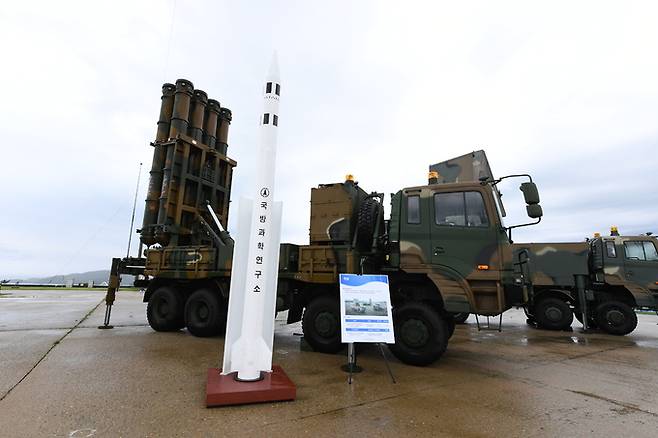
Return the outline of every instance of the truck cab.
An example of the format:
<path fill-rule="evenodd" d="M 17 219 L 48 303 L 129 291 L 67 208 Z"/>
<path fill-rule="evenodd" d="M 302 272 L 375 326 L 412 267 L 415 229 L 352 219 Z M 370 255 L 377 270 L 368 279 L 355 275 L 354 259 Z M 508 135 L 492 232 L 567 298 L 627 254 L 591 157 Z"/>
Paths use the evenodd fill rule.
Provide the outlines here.
<path fill-rule="evenodd" d="M 593 285 L 597 288 L 611 290 L 615 290 L 623 299 L 634 307 L 655 309 L 658 304 L 658 245 L 656 239 L 648 234 L 639 236 L 606 236 L 594 238 L 590 242 L 592 256 L 591 261 Z"/>
<path fill-rule="evenodd" d="M 525 302 L 523 283 L 515 264 L 524 263 L 513 258 L 511 230 L 516 227 L 532 225 L 540 221 L 543 213 L 539 203 L 538 191 L 530 176 L 525 174 L 494 178 L 484 151 L 480 150 L 430 166 L 428 185 L 406 188 L 392 195 L 388 236 L 390 243 L 389 263 L 392 269 L 422 277 L 426 283 L 423 299 L 434 301 L 437 308 L 450 315 L 468 313 L 490 316 L 498 315 L 511 307 Z M 506 214 L 497 185 L 504 178 L 518 178 L 528 179 L 519 186 L 525 199 L 528 216 L 537 221 L 508 227 L 504 226 L 502 218 Z"/>
<path fill-rule="evenodd" d="M 463 183 L 431 184 L 424 186 L 406 188 L 393 195 L 389 231 L 391 246 L 390 264 L 404 272 L 426 275 L 440 293 L 444 310 L 451 313 L 467 312 L 485 315 L 498 315 L 520 300 L 521 288 L 513 287 L 510 242 L 496 206 L 494 191 L 490 184 Z"/>

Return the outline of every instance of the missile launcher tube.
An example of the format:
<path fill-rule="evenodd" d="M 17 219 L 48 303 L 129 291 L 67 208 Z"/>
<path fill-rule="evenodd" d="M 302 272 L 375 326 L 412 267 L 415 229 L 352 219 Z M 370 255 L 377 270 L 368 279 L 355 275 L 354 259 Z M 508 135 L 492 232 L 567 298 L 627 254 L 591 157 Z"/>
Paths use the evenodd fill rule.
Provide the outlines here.
<path fill-rule="evenodd" d="M 204 118 L 208 99 L 207 93 L 201 90 L 194 90 L 189 120 L 189 126 L 188 135 L 200 143 L 203 139 Z"/>
<path fill-rule="evenodd" d="M 220 110 L 220 104 L 217 100 L 209 99 L 207 105 L 206 109 L 206 113 L 204 121 L 204 137 L 203 142 L 212 148 L 216 147 L 216 134 L 218 121 Z"/>
<path fill-rule="evenodd" d="M 228 145 L 227 141 L 228 137 L 228 130 L 232 119 L 232 115 L 231 111 L 227 108 L 221 108 L 219 118 L 217 129 L 216 140 L 216 147 L 219 152 L 226 155 Z"/>
<path fill-rule="evenodd" d="M 144 214 L 142 227 L 141 242 L 147 245 L 155 243 L 153 233 L 149 230 L 150 226 L 156 224 L 158 214 L 159 202 L 159 198 L 161 193 L 163 174 L 163 168 L 165 160 L 166 151 L 164 146 L 158 143 L 168 140 L 169 136 L 170 122 L 173 110 L 175 86 L 166 82 L 162 87 L 162 91 L 160 115 L 158 121 L 154 151 Z"/>
<path fill-rule="evenodd" d="M 162 87 L 161 107 L 160 114 L 157 125 L 156 142 L 162 142 L 168 140 L 170 128 L 170 121 L 172 117 L 174 103 L 175 85 L 166 82 Z"/>
<path fill-rule="evenodd" d="M 173 180 L 172 175 L 174 159 L 174 155 L 176 148 L 176 144 L 168 144 L 166 147 L 166 158 L 163 169 L 163 182 L 160 196 L 159 197 L 159 205 L 157 223 L 161 225 L 167 224 L 167 207 L 169 187 Z M 162 240 L 162 236 L 156 236 L 155 237 L 156 242 L 165 245 L 169 242 Z"/>
<path fill-rule="evenodd" d="M 189 118 L 191 102 L 194 90 L 193 85 L 190 81 L 183 79 L 176 80 L 176 87 L 169 137 L 173 139 L 177 138 L 179 134 L 186 134 L 189 123 Z M 176 144 L 168 144 L 166 147 L 166 156 L 163 168 L 163 174 L 157 222 L 159 224 L 167 224 L 167 206 L 169 187 L 172 182 L 172 173 L 174 161 L 174 156 L 176 148 Z M 157 242 L 164 245 L 168 242 L 160 237 L 156 236 Z"/>
<path fill-rule="evenodd" d="M 189 115 L 192 97 L 193 95 L 193 85 L 190 81 L 183 79 L 176 80 L 176 86 L 172 116 L 170 124 L 169 138 L 177 138 L 179 133 L 186 134 L 189 123 Z"/>

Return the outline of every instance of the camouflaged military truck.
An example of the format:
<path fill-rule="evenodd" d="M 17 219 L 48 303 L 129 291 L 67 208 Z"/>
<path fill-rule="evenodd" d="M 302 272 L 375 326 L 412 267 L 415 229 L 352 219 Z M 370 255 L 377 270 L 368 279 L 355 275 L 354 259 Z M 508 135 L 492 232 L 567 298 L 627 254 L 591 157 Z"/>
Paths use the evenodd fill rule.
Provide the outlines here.
<path fill-rule="evenodd" d="M 435 361 L 443 354 L 454 329 L 453 313 L 468 312 L 490 316 L 499 315 L 513 305 L 523 303 L 523 284 L 517 263 L 525 263 L 514 258 L 510 235 L 512 228 L 538 223 L 542 215 L 537 188 L 528 174 L 494 179 L 483 151 L 478 151 L 432 166 L 429 184 L 405 188 L 391 195 L 390 219 L 384 220 L 383 193 L 366 192 L 350 178 L 342 183 L 320 185 L 311 192 L 310 245 L 283 244 L 280 257 L 279 294 L 281 309 L 288 308 L 288 323 L 301 320 L 305 339 L 315 350 L 332 353 L 341 350 L 338 273 L 372 273 L 389 275 L 396 343 L 389 346 L 393 354 L 403 362 L 416 365 L 426 365 Z M 497 188 L 499 181 L 511 177 L 520 177 L 528 180 L 521 184 L 529 216 L 537 221 L 505 228 L 500 217 L 504 212 Z"/>
<path fill-rule="evenodd" d="M 622 298 L 619 279 L 631 275 L 648 279 L 647 289 L 656 293 L 642 263 L 654 263 L 649 240 L 640 240 L 644 259 L 640 258 L 638 242 L 618 244 L 615 251 L 626 254 L 623 263 L 614 264 L 606 240 L 590 259 L 579 245 L 572 249 L 581 269 L 557 275 L 542 275 L 544 262 L 550 266 L 551 247 L 513 246 L 510 235 L 513 228 L 538 223 L 542 215 L 538 191 L 529 175 L 515 175 L 494 179 L 483 151 L 478 151 L 432 166 L 428 185 L 409 187 L 391 195 L 391 216 L 384 220 L 384 194 L 365 191 L 352 179 L 311 189 L 310 245 L 281 244 L 277 311 L 288 310 L 288 323 L 301 321 L 306 341 L 319 352 L 336 352 L 341 348 L 338 273 L 377 273 L 389 275 L 396 343 L 389 348 L 401 361 L 416 365 L 430 364 L 443 354 L 454 329 L 453 313 L 467 312 L 490 316 L 499 315 L 514 305 L 527 305 L 530 317 L 542 322 L 561 319 L 555 309 L 567 316 L 573 307 L 580 309 L 595 323 L 626 326 L 627 309 L 609 305 L 612 300 L 631 306 L 649 306 L 648 295 L 642 299 L 637 288 L 630 291 L 634 298 Z M 140 234 L 140 257 L 113 258 L 106 303 L 105 327 L 109 327 L 110 314 L 122 273 L 136 275 L 135 285 L 144 288 L 148 322 L 157 332 L 186 328 L 195 336 L 210 336 L 221 333 L 225 327 L 234 239 L 226 232 L 232 175 L 236 163 L 226 155 L 231 112 L 183 78 L 174 84 L 164 84 L 144 219 Z M 532 223 L 504 227 L 501 218 L 505 213 L 497 187 L 498 182 L 513 177 L 528 179 L 520 185 Z M 587 266 L 598 267 L 593 276 L 581 275 Z M 599 289 L 601 281 L 617 289 Z"/>
<path fill-rule="evenodd" d="M 305 339 L 318 351 L 333 352 L 341 349 L 337 283 L 339 273 L 382 273 L 390 276 L 397 343 L 390 348 L 403 362 L 419 365 L 431 363 L 442 355 L 454 329 L 453 312 L 472 312 L 483 315 L 498 315 L 521 300 L 523 286 L 515 277 L 508 234 L 513 227 L 504 228 L 500 219 L 502 205 L 496 186 L 503 179 L 493 180 L 484 152 L 480 151 L 435 165 L 429 185 L 405 188 L 392 195 L 390 219 L 384 220 L 384 194 L 364 192 L 353 180 L 320 186 L 311 191 L 310 245 L 282 244 L 281 249 L 277 311 L 288 310 L 288 322 L 302 321 Z M 143 288 L 149 325 L 158 332 L 185 328 L 196 336 L 210 336 L 221 333 L 225 327 L 234 241 L 226 231 L 232 175 L 236 162 L 227 156 L 227 135 L 232 113 L 184 78 L 174 84 L 164 84 L 147 196 L 138 256 L 112 259 L 104 327 L 109 327 L 111 311 L 122 273 L 136 276 L 134 285 Z M 537 189 L 528 175 L 517 175 L 529 180 L 520 185 L 525 197 L 529 216 L 540 220 L 542 214 Z"/>
<path fill-rule="evenodd" d="M 610 334 L 625 335 L 636 329 L 637 319 L 634 309 L 656 310 L 658 306 L 658 257 L 656 239 L 650 235 L 634 236 L 619 236 L 613 229 L 612 236 L 598 236 L 585 242 L 571 243 L 514 244 L 515 256 L 527 262 L 517 265 L 522 276 L 526 296 L 529 322 L 548 329 L 560 330 L 570 327 L 574 316 L 587 327 L 599 328 Z"/>

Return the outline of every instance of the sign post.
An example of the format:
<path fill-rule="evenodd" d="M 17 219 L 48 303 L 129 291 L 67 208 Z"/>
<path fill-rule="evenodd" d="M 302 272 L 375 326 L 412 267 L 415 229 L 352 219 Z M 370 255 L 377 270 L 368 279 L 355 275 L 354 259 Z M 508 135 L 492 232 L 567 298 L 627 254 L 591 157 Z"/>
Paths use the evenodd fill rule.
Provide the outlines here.
<path fill-rule="evenodd" d="M 395 343 L 390 293 L 387 275 L 351 274 L 339 274 L 340 288 L 341 341 L 348 344 L 348 363 L 342 368 L 349 373 L 348 383 L 352 384 L 352 373 L 362 371 L 356 364 L 356 355 L 353 343 L 377 343 L 386 363 L 387 369 L 394 383 L 395 382 L 382 347 L 382 343 Z"/>

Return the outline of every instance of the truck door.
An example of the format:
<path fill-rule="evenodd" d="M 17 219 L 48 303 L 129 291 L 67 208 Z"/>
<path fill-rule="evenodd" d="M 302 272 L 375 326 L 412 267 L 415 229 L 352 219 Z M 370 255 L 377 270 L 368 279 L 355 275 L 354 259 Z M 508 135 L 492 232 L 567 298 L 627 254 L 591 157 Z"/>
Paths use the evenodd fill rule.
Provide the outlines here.
<path fill-rule="evenodd" d="M 657 289 L 658 275 L 658 254 L 657 249 L 653 241 L 649 240 L 626 240 L 623 242 L 624 250 L 624 276 L 626 281 L 632 282 L 646 289 Z"/>
<path fill-rule="evenodd" d="M 487 193 L 474 187 L 463 191 L 451 191 L 437 187 L 433 190 L 430 211 L 431 246 L 432 264 L 444 266 L 457 272 L 467 280 L 473 292 L 477 308 L 472 310 L 484 314 L 495 314 L 505 310 L 504 298 L 500 282 L 501 278 L 501 264 L 499 242 L 500 229 L 497 223 L 494 208 Z"/>

